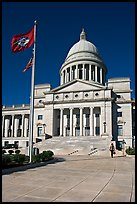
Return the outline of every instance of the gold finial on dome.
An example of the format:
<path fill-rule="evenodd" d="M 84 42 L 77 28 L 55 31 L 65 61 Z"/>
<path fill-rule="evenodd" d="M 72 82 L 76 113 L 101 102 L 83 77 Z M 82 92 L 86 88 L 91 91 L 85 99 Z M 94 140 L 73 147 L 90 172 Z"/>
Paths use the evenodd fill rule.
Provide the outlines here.
<path fill-rule="evenodd" d="M 84 28 L 82 28 L 82 31 L 80 35 L 80 40 L 86 40 L 86 34 L 84 30 Z"/>

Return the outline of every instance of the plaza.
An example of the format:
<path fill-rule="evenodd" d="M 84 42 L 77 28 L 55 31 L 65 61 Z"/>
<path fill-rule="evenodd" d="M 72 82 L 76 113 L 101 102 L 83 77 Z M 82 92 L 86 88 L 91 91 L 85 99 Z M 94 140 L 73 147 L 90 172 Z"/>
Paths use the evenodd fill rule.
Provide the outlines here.
<path fill-rule="evenodd" d="M 19 171 L 15 171 L 11 173 L 7 173 L 3 174 L 2 179 L 2 202 L 135 202 L 135 156 L 125 156 L 117 155 L 113 157 L 115 158 L 110 158 L 110 155 L 102 156 L 76 155 L 69 156 L 57 155 L 53 160 L 38 167 L 33 168 L 29 168 L 25 170 Z"/>

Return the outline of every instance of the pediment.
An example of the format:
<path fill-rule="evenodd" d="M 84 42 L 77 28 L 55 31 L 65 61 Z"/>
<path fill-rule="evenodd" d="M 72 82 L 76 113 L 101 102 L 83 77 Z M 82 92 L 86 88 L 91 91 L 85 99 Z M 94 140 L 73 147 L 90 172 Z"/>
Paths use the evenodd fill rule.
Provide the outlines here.
<path fill-rule="evenodd" d="M 95 81 L 91 82 L 88 81 L 77 79 L 75 80 L 74 80 L 65 84 L 62 85 L 52 90 L 52 92 L 59 92 L 57 93 L 64 92 L 69 92 L 82 91 L 89 90 L 87 91 L 92 90 L 97 90 L 104 89 L 104 86 L 101 85 L 94 82 Z"/>

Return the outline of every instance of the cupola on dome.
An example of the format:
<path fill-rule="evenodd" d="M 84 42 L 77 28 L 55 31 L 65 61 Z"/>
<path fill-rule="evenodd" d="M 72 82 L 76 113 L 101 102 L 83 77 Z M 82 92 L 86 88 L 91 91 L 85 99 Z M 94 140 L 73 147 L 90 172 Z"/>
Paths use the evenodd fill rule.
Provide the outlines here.
<path fill-rule="evenodd" d="M 83 28 L 82 31 L 80 35 L 80 39 L 79 42 L 78 42 L 72 46 L 72 47 L 69 51 L 65 60 L 65 63 L 67 60 L 67 62 L 72 60 L 81 58 L 86 57 L 86 58 L 91 57 L 91 55 L 94 57 L 93 55 L 96 54 L 94 55 L 99 55 L 98 51 L 95 45 L 90 42 L 86 40 L 86 34 Z"/>

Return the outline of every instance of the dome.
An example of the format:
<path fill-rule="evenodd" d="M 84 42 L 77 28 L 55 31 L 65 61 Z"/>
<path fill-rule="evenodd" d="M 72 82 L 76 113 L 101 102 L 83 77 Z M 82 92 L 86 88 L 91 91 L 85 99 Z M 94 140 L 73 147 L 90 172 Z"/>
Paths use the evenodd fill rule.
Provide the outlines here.
<path fill-rule="evenodd" d="M 80 34 L 80 40 L 72 46 L 68 53 L 66 58 L 60 69 L 61 85 L 66 83 L 75 79 L 80 79 L 90 81 L 94 81 L 97 83 L 104 85 L 105 81 L 106 73 L 107 73 L 107 69 L 95 45 L 92 43 L 86 40 L 86 34 L 83 29 L 81 33 Z"/>
<path fill-rule="evenodd" d="M 86 40 L 86 34 L 83 29 L 80 35 L 80 39 L 79 42 L 78 42 L 72 46 L 72 47 L 69 51 L 65 60 L 65 62 L 68 62 L 72 60 L 72 61 L 80 58 L 96 58 L 96 57 L 101 59 L 99 55 L 99 53 L 95 45 L 90 42 Z"/>

